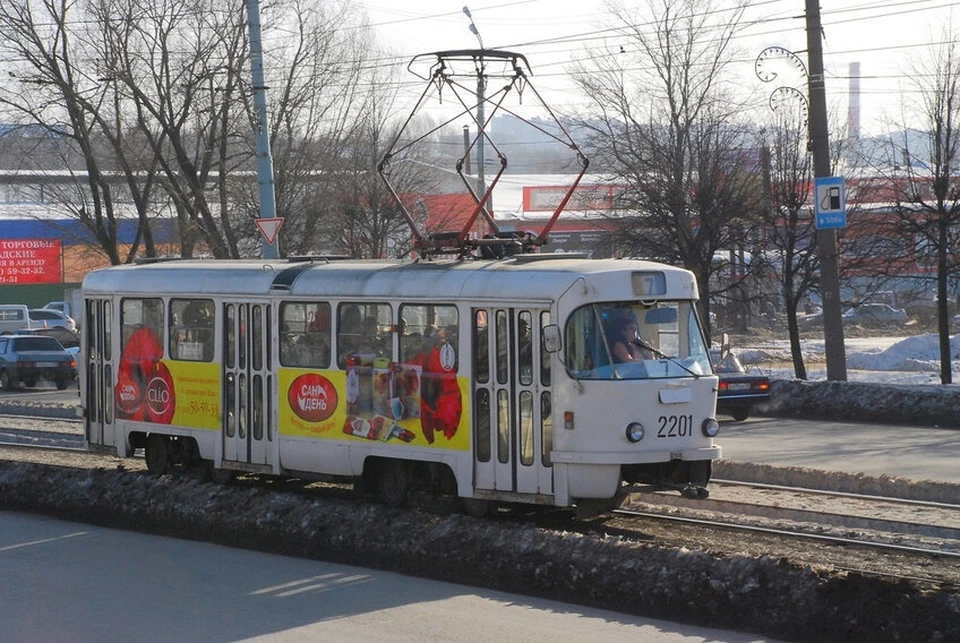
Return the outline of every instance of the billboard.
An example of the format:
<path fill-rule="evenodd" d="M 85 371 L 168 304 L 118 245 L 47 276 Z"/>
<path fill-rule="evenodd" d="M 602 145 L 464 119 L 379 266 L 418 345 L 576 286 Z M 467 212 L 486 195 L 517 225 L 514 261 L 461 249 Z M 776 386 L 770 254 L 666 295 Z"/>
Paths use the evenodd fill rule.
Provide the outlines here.
<path fill-rule="evenodd" d="M 564 231 L 551 231 L 548 236 L 548 242 L 542 247 L 543 252 L 560 252 L 585 253 L 591 258 L 608 258 L 613 256 L 613 238 L 611 232 L 604 230 L 580 230 Z"/>
<path fill-rule="evenodd" d="M 0 239 L 0 285 L 62 283 L 62 264 L 61 243 L 60 239 Z"/>
<path fill-rule="evenodd" d="M 571 211 L 605 211 L 613 208 L 616 187 L 612 185 L 581 185 L 576 188 L 564 210 Z M 559 205 L 569 190 L 569 186 L 524 186 L 523 191 L 523 208 L 524 212 L 554 211 Z"/>

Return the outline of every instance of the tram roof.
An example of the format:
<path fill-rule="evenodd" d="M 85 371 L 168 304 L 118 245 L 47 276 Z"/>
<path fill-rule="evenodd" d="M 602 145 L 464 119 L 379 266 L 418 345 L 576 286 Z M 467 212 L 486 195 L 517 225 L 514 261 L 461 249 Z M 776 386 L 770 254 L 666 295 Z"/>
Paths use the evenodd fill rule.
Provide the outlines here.
<path fill-rule="evenodd" d="M 496 260 L 446 261 L 332 260 L 295 261 L 183 259 L 113 267 L 88 273 L 82 285 L 86 294 L 112 294 L 227 295 L 348 298 L 355 297 L 418 297 L 440 299 L 550 299 L 565 291 L 582 277 L 587 278 L 598 296 L 605 297 L 602 292 L 608 285 L 622 296 L 623 284 L 614 284 L 603 278 L 604 274 L 620 273 L 626 275 L 634 271 L 658 271 L 665 274 L 668 292 L 685 297 L 695 297 L 697 292 L 692 273 L 683 269 L 649 261 L 618 259 L 598 259 L 532 254 Z"/>

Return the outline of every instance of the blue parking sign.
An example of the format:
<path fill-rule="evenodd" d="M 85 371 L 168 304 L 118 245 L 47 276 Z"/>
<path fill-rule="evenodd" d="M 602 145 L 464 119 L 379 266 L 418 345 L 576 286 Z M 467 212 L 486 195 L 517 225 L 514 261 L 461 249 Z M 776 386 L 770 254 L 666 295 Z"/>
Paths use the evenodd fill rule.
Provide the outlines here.
<path fill-rule="evenodd" d="M 825 229 L 842 228 L 846 226 L 845 190 L 843 177 L 816 177 L 814 183 L 814 199 L 815 221 L 817 229 Z"/>

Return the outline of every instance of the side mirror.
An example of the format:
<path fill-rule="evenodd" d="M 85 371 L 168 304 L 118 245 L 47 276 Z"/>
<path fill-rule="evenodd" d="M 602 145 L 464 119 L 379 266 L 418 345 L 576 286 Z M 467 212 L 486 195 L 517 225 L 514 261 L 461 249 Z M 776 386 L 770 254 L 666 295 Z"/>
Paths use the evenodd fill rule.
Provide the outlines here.
<path fill-rule="evenodd" d="M 561 349 L 562 345 L 560 329 L 556 324 L 551 324 L 542 328 L 542 340 L 544 350 L 550 353 L 556 353 Z"/>

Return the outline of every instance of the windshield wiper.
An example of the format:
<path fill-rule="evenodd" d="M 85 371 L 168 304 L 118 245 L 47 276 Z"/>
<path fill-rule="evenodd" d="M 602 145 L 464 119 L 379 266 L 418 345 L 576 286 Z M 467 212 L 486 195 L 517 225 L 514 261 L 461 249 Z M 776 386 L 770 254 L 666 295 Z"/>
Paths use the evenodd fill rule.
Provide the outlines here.
<path fill-rule="evenodd" d="M 697 373 L 677 359 L 676 357 L 668 355 L 640 339 L 633 338 L 635 339 L 629 340 L 634 344 L 653 353 L 656 357 L 669 360 L 677 365 L 692 375 L 696 379 L 702 376 L 702 373 Z"/>

